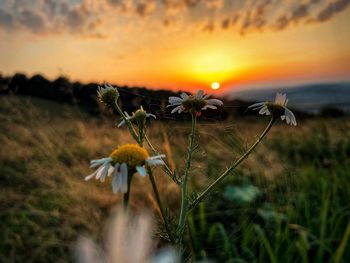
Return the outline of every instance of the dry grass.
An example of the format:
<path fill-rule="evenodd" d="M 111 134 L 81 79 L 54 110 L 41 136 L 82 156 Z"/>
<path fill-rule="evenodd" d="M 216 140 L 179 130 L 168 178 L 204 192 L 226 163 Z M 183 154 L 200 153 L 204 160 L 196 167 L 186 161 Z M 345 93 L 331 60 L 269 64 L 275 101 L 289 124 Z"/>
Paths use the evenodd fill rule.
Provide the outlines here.
<path fill-rule="evenodd" d="M 5 262 L 50 262 L 66 262 L 69 258 L 71 248 L 79 233 L 88 233 L 98 239 L 106 219 L 121 200 L 121 195 L 113 195 L 109 183 L 102 184 L 92 181 L 84 182 L 83 178 L 90 173 L 89 160 L 103 157 L 110 153 L 117 145 L 132 141 L 126 130 L 115 128 L 116 119 L 104 117 L 96 118 L 82 112 L 75 107 L 62 105 L 34 98 L 5 96 L 0 98 L 0 141 L 1 149 L 0 153 L 1 223 L 2 237 L 0 243 L 0 257 Z M 191 178 L 197 178 L 191 182 L 194 189 L 200 189 L 221 171 L 251 144 L 264 128 L 265 122 L 232 120 L 227 122 L 205 123 L 200 124 L 197 140 L 198 146 L 194 159 Z M 186 153 L 189 123 L 176 123 L 172 121 L 167 123 L 151 125 L 148 131 L 150 137 L 154 144 L 160 147 L 158 151 L 166 153 L 170 167 L 181 173 L 184 166 L 183 159 Z M 271 149 L 271 143 L 263 143 L 255 153 L 240 168 L 240 173 L 249 176 L 259 176 L 268 182 L 283 174 L 290 168 L 290 164 L 282 162 L 278 152 Z M 268 140 L 283 140 L 287 138 L 301 138 L 305 134 L 312 134 L 317 127 L 327 127 L 331 140 L 335 140 L 350 128 L 350 121 L 343 122 L 341 129 L 333 130 L 331 124 L 316 120 L 304 123 L 296 128 L 279 128 L 282 124 L 277 125 L 268 136 Z M 150 208 L 158 212 L 148 179 L 136 176 L 132 189 L 131 204 L 134 210 Z M 177 211 L 179 206 L 179 192 L 176 186 L 158 170 L 156 176 L 161 194 L 165 202 L 173 211 Z"/>

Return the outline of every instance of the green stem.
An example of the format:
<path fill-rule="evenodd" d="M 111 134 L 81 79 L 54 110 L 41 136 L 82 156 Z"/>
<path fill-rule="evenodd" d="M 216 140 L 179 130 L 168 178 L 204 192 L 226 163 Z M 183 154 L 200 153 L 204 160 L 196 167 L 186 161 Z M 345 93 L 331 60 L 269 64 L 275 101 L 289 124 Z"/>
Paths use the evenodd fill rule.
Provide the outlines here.
<path fill-rule="evenodd" d="M 191 205 L 189 212 L 197 206 L 222 180 L 233 170 L 244 160 L 245 160 L 256 147 L 263 139 L 269 131 L 273 125 L 276 120 L 276 118 L 272 117 L 269 123 L 265 129 L 254 144 L 233 164 L 225 171 L 201 193 Z"/>
<path fill-rule="evenodd" d="M 181 183 L 181 207 L 179 220 L 177 232 L 178 234 L 178 240 L 181 250 L 181 246 L 185 227 L 187 211 L 187 193 L 188 179 L 189 171 L 191 166 L 193 149 L 194 140 L 195 136 L 196 120 L 197 118 L 196 113 L 191 113 L 192 119 L 192 125 L 189 143 L 188 149 L 188 153 L 185 171 L 184 177 Z"/>
<path fill-rule="evenodd" d="M 113 106 L 114 106 L 115 111 L 116 109 L 117 111 L 125 122 L 128 128 L 130 133 L 136 142 L 141 146 L 142 146 L 142 144 L 139 139 L 138 135 L 137 135 L 135 130 L 131 122 L 127 119 L 125 115 L 122 111 L 120 107 L 117 102 L 116 100 Z"/>
<path fill-rule="evenodd" d="M 162 167 L 166 174 L 178 185 L 179 185 L 179 182 L 177 178 L 176 177 L 175 173 L 171 171 L 170 167 L 166 164 L 165 163 Z M 158 155 L 160 154 L 155 148 L 152 144 L 148 137 L 146 133 L 144 134 L 144 138 L 154 154 Z"/>
<path fill-rule="evenodd" d="M 144 128 L 143 126 L 139 126 L 139 144 L 142 148 L 143 146 L 144 132 Z"/>
<path fill-rule="evenodd" d="M 166 218 L 164 209 L 162 204 L 157 186 L 151 169 L 148 166 L 147 169 L 148 173 L 152 186 L 156 199 L 158 205 L 161 213 L 162 219 L 164 223 L 165 229 L 169 238 L 172 243 L 174 242 L 173 236 L 172 235 L 168 224 Z"/>

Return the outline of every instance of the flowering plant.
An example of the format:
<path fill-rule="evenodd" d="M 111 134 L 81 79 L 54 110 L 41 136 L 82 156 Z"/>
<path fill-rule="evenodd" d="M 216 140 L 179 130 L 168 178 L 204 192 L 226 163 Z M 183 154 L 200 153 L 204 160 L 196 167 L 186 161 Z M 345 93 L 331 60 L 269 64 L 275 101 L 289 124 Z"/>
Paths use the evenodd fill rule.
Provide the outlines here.
<path fill-rule="evenodd" d="M 165 155 L 159 153 L 148 138 L 146 132 L 146 119 L 151 117 L 155 119 L 155 115 L 146 112 L 142 107 L 130 115 L 122 110 L 118 103 L 119 93 L 117 89 L 106 83 L 103 88 L 99 87 L 98 95 L 101 101 L 118 112 L 121 117 L 121 121 L 118 126 L 119 127 L 126 125 L 136 144 L 125 144 L 118 147 L 107 157 L 100 159 L 91 161 L 91 168 L 98 168 L 91 174 L 84 179 L 89 180 L 95 177 L 103 183 L 108 176 L 112 176 L 112 188 L 114 193 L 121 192 L 124 196 L 124 208 L 128 209 L 129 194 L 133 175 L 137 173 L 142 176 L 148 176 L 152 184 L 153 189 L 159 208 L 166 233 L 166 238 L 171 242 L 177 245 L 181 253 L 183 250 L 183 238 L 186 227 L 187 218 L 188 214 L 204 200 L 213 189 L 244 161 L 269 132 L 273 125 L 278 119 L 285 120 L 287 124 L 297 126 L 295 115 L 287 107 L 288 100 L 285 94 L 277 93 L 276 98 L 274 102 L 261 102 L 248 106 L 254 110 L 259 110 L 259 114 L 263 115 L 267 115 L 271 117 L 270 121 L 264 130 L 253 145 L 244 152 L 241 157 L 232 164 L 220 175 L 215 178 L 203 191 L 190 201 L 188 187 L 192 163 L 192 156 L 195 148 L 194 141 L 196 136 L 197 122 L 203 110 L 210 109 L 214 110 L 223 105 L 223 102 L 217 99 L 212 99 L 201 90 L 193 95 L 183 93 L 178 97 L 169 97 L 169 105 L 166 107 L 172 107 L 171 113 L 191 114 L 191 129 L 190 133 L 184 172 L 182 176 L 178 177 L 168 166 L 164 160 Z M 181 191 L 181 206 L 175 232 L 173 229 L 167 217 L 160 197 L 157 185 L 153 176 L 151 167 L 158 165 L 163 168 L 164 172 L 174 181 Z M 151 156 L 148 151 L 144 146 L 145 141 L 155 156 Z"/>

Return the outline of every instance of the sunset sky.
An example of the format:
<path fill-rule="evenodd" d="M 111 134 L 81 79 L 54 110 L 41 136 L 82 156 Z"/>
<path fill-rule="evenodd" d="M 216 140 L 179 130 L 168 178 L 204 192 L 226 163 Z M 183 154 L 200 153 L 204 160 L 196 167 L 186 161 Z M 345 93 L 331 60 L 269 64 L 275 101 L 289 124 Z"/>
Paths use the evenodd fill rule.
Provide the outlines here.
<path fill-rule="evenodd" d="M 252 1 L 230 0 L 0 0 L 0 73 L 8 75 L 18 72 L 23 72 L 29 75 L 39 73 L 51 79 L 63 74 L 73 80 L 102 82 L 106 81 L 121 85 L 139 85 L 155 88 L 165 88 L 191 90 L 200 88 L 209 89 L 213 81 L 221 84 L 220 93 L 231 89 L 254 88 L 315 82 L 334 82 L 350 80 L 350 0 L 258 0 Z"/>

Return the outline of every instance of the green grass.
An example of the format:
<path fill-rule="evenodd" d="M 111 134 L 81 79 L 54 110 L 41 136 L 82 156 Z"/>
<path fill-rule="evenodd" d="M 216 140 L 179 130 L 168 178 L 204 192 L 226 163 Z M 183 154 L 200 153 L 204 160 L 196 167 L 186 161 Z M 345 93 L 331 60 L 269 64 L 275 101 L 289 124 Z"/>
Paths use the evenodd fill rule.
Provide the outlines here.
<path fill-rule="evenodd" d="M 220 262 L 350 262 L 350 137 L 350 119 L 318 119 L 300 122 L 297 129 L 278 123 L 261 146 L 204 201 L 188 218 L 189 230 L 185 241 L 190 260 L 209 259 Z M 0 232 L 0 262 L 71 262 L 75 241 L 80 234 L 87 234 L 98 240 L 102 237 L 104 225 L 115 207 L 121 202 L 121 196 L 112 194 L 110 185 L 96 182 L 84 182 L 83 178 L 90 173 L 89 160 L 103 157 L 119 144 L 132 141 L 126 130 L 115 128 L 116 117 L 91 117 L 73 106 L 66 106 L 34 98 L 5 96 L 0 98 L 0 146 L 0 187 L 1 191 Z M 200 127 L 196 141 L 197 146 L 190 178 L 192 190 L 199 192 L 231 162 L 235 160 L 263 129 L 266 119 L 253 120 L 228 120 L 224 122 L 208 123 L 199 122 Z M 168 156 L 169 162 L 181 174 L 184 168 L 183 157 L 186 151 L 189 123 L 169 121 L 152 125 L 147 132 L 156 146 Z M 136 176 L 131 199 L 131 206 L 136 210 L 147 208 L 156 211 L 148 180 Z M 158 170 L 156 177 L 160 193 L 173 217 L 179 210 L 179 193 L 175 186 Z"/>
<path fill-rule="evenodd" d="M 265 151 L 273 151 L 277 153 L 285 168 L 282 172 L 277 174 L 273 180 L 267 180 L 253 171 L 240 170 L 222 185 L 222 189 L 208 202 L 206 219 L 209 230 L 202 236 L 196 235 L 195 242 L 204 242 L 203 246 L 193 245 L 194 251 L 198 247 L 208 249 L 196 254 L 197 259 L 202 258 L 219 258 L 218 262 L 223 262 L 230 258 L 235 262 L 348 262 L 350 258 L 349 228 L 350 218 L 350 153 L 349 148 L 350 142 L 347 130 L 349 122 L 338 122 L 334 120 L 319 120 L 309 124 L 309 131 L 298 134 L 289 134 L 285 137 L 272 137 L 265 143 L 266 147 Z M 255 200 L 249 203 L 228 198 L 225 194 L 225 190 L 241 185 L 243 190 L 248 181 L 263 191 L 263 196 L 257 196 Z M 190 233 L 196 233 L 197 226 L 203 225 L 203 212 L 199 211 L 198 219 L 190 218 Z M 220 228 L 220 233 L 213 242 L 212 232 Z M 225 199 L 232 202 L 221 203 Z M 231 244 L 227 243 L 228 236 Z"/>

